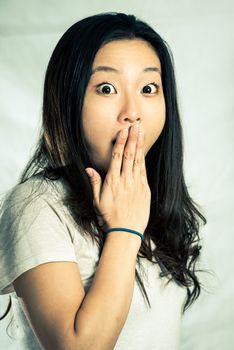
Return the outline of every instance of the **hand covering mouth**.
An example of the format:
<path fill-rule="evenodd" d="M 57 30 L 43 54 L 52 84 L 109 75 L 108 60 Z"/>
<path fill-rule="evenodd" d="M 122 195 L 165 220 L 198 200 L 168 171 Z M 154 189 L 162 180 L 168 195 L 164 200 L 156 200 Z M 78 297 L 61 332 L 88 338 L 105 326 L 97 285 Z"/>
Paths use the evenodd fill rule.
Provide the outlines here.
<path fill-rule="evenodd" d="M 115 138 L 111 141 L 112 145 L 114 145 L 116 141 L 117 137 Z M 136 124 L 137 124 L 137 123 L 136 122 Z M 139 125 L 140 125 L 140 124 L 139 123 Z"/>

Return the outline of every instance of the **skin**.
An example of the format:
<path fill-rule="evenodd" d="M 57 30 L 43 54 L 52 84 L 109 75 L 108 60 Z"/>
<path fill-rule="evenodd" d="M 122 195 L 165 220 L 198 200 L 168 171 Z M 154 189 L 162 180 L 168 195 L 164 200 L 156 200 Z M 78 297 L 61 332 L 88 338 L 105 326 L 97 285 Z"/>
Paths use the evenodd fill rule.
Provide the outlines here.
<path fill-rule="evenodd" d="M 98 72 L 92 76 L 86 92 L 82 115 L 85 134 L 96 168 L 108 170 L 109 180 L 104 183 L 101 194 L 101 184 L 96 175 L 91 177 L 95 201 L 110 227 L 128 227 L 143 234 L 149 219 L 151 195 L 147 180 L 143 154 L 147 153 L 159 136 L 165 123 L 165 104 L 160 76 L 158 72 L 141 73 L 145 67 L 160 67 L 160 63 L 152 48 L 144 41 L 137 40 L 131 41 L 112 42 L 100 49 L 95 58 L 93 69 L 99 65 L 108 65 L 120 70 L 121 74 L 110 72 Z M 126 320 L 129 312 L 134 290 L 136 259 L 142 242 L 139 236 L 120 231 L 107 235 L 98 266 L 89 291 L 85 292 L 77 264 L 69 262 L 56 262 L 42 264 L 20 275 L 14 282 L 14 288 L 30 321 L 43 347 L 47 349 L 61 349 L 98 349 L 113 349 Z M 128 128 L 139 121 L 142 129 L 146 139 L 134 132 L 123 138 L 119 136 L 113 151 L 112 141 L 122 129 Z M 96 85 L 108 80 L 114 92 L 109 95 L 98 94 Z M 148 86 L 151 93 L 142 93 L 142 88 L 155 81 L 160 85 L 159 92 L 152 86 Z M 123 153 L 129 155 L 123 158 L 121 177 L 119 176 Z M 114 152 L 122 157 L 113 157 Z M 139 160 L 143 160 L 140 168 Z"/>
<path fill-rule="evenodd" d="M 124 40 L 111 41 L 99 49 L 93 63 L 93 70 L 99 66 L 108 66 L 120 71 L 118 72 L 99 70 L 92 74 L 87 87 L 84 99 L 82 114 L 83 127 L 90 154 L 97 171 L 106 173 L 109 169 L 113 147 L 112 141 L 117 138 L 119 131 L 126 128 L 128 129 L 134 124 L 139 123 L 141 129 L 144 133 L 144 140 L 143 151 L 145 156 L 161 134 L 165 123 L 165 102 L 161 77 L 161 67 L 159 59 L 151 45 L 142 39 Z M 159 71 L 152 71 L 142 72 L 146 67 L 156 67 Z M 152 83 L 158 84 L 156 88 Z"/>

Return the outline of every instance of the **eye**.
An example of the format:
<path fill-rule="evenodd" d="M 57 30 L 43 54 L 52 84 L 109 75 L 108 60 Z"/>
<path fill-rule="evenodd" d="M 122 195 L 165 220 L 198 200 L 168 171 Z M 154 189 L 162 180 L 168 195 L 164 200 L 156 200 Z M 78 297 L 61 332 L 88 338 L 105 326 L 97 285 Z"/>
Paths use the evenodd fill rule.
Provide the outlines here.
<path fill-rule="evenodd" d="M 152 92 L 152 88 L 153 90 L 153 93 L 157 93 L 159 89 L 159 85 L 155 83 L 151 83 L 147 85 L 143 88 L 142 92 L 143 90 L 143 93 L 149 94 L 153 94 L 150 92 Z M 151 87 L 149 86 L 154 86 L 152 87 L 154 88 Z"/>
<path fill-rule="evenodd" d="M 97 84 L 97 89 L 96 91 L 100 94 L 108 95 L 113 93 L 113 91 L 116 92 L 116 91 L 113 86 L 109 83 L 108 82 L 104 82 L 102 83 L 98 85 Z"/>
<path fill-rule="evenodd" d="M 104 95 L 110 95 L 114 93 L 116 93 L 116 91 L 112 84 L 111 84 L 107 82 L 102 82 L 102 83 L 97 85 L 96 88 L 97 93 Z M 159 89 L 159 85 L 155 83 L 151 83 L 144 86 L 144 88 L 142 90 L 144 94 L 153 94 L 157 93 Z"/>

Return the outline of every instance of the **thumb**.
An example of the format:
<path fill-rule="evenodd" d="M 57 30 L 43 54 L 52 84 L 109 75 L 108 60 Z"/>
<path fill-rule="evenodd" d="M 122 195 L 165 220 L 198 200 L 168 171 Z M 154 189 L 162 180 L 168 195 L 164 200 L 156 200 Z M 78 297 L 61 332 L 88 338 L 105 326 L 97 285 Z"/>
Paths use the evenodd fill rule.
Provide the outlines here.
<path fill-rule="evenodd" d="M 86 168 L 85 170 L 88 175 L 92 186 L 94 198 L 95 203 L 99 205 L 100 194 L 102 182 L 101 177 L 93 168 Z"/>

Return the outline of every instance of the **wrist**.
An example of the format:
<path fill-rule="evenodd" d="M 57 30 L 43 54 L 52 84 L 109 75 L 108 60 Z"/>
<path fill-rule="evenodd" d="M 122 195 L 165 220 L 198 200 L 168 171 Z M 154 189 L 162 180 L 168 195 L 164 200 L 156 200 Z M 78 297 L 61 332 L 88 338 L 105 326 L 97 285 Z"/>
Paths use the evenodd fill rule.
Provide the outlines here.
<path fill-rule="evenodd" d="M 141 246 L 142 240 L 138 235 L 132 234 L 128 232 L 120 231 L 113 231 L 106 234 L 106 241 L 111 241 L 126 247 L 126 249 L 129 249 L 131 247 L 135 250 L 137 247 L 137 251 L 139 250 Z"/>
<path fill-rule="evenodd" d="M 113 232 L 124 232 L 132 234 L 138 236 L 142 240 L 144 239 L 144 235 L 141 232 L 134 230 L 124 227 L 112 227 L 105 230 L 106 235 L 107 234 L 109 234 Z"/>
<path fill-rule="evenodd" d="M 113 228 L 117 228 L 122 229 L 122 228 L 127 229 L 129 229 L 137 232 L 144 236 L 145 228 L 145 227 L 135 225 L 131 224 L 115 223 L 108 223 L 105 227 L 104 231 L 105 230 L 106 231 Z"/>

